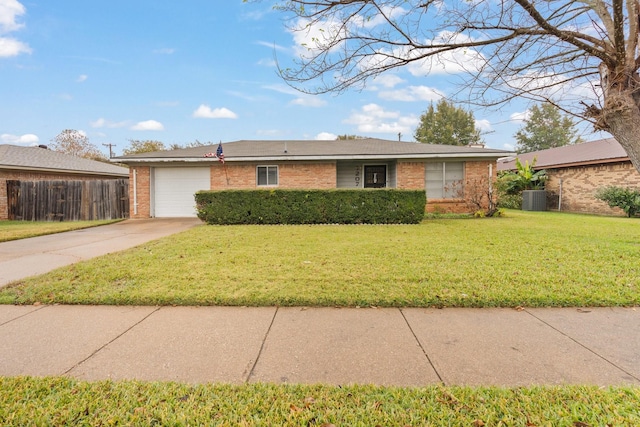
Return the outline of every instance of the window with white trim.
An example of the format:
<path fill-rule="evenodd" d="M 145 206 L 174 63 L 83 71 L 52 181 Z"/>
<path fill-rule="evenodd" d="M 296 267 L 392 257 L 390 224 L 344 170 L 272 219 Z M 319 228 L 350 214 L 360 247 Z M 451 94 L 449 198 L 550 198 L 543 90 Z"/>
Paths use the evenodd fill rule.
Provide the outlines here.
<path fill-rule="evenodd" d="M 449 199 L 460 198 L 463 190 L 464 174 L 464 162 L 440 162 L 436 163 L 426 163 L 426 191 L 428 199 Z"/>
<path fill-rule="evenodd" d="M 278 186 L 278 166 L 257 166 L 257 186 Z"/>

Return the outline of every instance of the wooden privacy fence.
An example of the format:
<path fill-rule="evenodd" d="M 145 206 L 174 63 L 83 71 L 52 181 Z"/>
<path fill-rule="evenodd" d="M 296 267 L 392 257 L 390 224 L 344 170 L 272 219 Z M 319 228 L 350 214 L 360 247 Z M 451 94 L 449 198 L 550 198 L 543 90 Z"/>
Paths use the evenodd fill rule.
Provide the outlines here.
<path fill-rule="evenodd" d="M 8 216 L 10 220 L 45 221 L 63 221 L 129 218 L 128 179 L 112 179 L 108 180 L 64 181 L 60 180 L 50 181 L 29 181 L 7 180 Z"/>

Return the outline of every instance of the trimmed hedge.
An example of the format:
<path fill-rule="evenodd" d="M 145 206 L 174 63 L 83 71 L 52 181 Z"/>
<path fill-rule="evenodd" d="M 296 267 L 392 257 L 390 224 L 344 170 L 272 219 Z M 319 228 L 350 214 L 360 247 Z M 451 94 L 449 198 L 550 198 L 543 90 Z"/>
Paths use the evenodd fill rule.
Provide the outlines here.
<path fill-rule="evenodd" d="M 291 190 L 274 189 L 270 190 L 238 190 L 204 191 L 198 192 L 195 196 L 199 218 L 209 224 L 391 224 L 415 224 L 423 220 L 425 214 L 426 196 L 423 190 L 374 189 L 368 190 L 361 189 L 355 190 L 338 189 L 334 190 Z"/>

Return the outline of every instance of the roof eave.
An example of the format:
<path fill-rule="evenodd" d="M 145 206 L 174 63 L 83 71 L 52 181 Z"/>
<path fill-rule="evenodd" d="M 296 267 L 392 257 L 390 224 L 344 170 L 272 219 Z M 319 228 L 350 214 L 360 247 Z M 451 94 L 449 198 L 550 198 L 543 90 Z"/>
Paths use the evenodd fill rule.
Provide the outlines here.
<path fill-rule="evenodd" d="M 400 154 L 392 155 L 388 154 L 362 155 L 339 155 L 325 156 L 321 155 L 303 156 L 253 156 L 225 158 L 225 162 L 254 162 L 277 161 L 321 161 L 344 160 L 387 160 L 391 159 L 414 160 L 421 160 L 451 158 L 496 159 L 509 156 L 514 153 L 502 152 L 493 152 L 491 153 L 450 153 L 418 154 Z M 214 158 L 134 158 L 129 159 L 123 158 L 117 158 L 117 162 L 126 164 L 133 163 L 167 163 L 171 162 L 194 163 L 215 163 L 219 161 Z"/>
<path fill-rule="evenodd" d="M 118 173 L 107 172 L 74 170 L 68 169 L 50 168 L 34 167 L 15 165 L 0 165 L 0 169 L 7 170 L 17 170 L 24 171 L 43 172 L 58 173 L 78 175 L 84 175 L 107 176 L 120 176 L 124 178 L 128 178 L 129 174 L 128 172 Z"/>

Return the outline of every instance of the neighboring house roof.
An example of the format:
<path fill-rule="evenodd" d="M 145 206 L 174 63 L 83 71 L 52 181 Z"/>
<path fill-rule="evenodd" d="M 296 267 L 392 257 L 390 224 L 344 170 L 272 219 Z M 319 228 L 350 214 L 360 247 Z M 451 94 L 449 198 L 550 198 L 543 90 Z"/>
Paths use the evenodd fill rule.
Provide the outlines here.
<path fill-rule="evenodd" d="M 629 161 L 628 155 L 619 143 L 613 138 L 608 138 L 599 140 L 522 154 L 517 156 L 523 164 L 527 161 L 530 163 L 536 158 L 535 169 L 556 168 L 608 163 L 625 161 Z M 498 160 L 498 170 L 516 170 L 515 161 L 516 157 L 511 157 Z"/>
<path fill-rule="evenodd" d="M 128 177 L 128 168 L 107 163 L 87 159 L 62 153 L 39 147 L 24 147 L 20 146 L 4 144 L 0 146 L 0 170 L 6 169 L 74 174 L 95 175 L 121 177 Z"/>
<path fill-rule="evenodd" d="M 335 140 L 331 141 L 309 140 L 241 140 L 222 144 L 226 162 L 257 161 L 307 160 L 366 160 L 398 158 L 406 159 L 445 158 L 482 158 L 495 159 L 513 154 L 512 152 L 478 147 L 427 144 L 376 139 L 358 139 L 354 140 Z M 215 153 L 218 144 L 213 145 L 149 153 L 142 153 L 116 157 L 111 160 L 125 163 L 150 162 L 211 162 L 217 159 L 203 157 L 208 153 Z"/>

